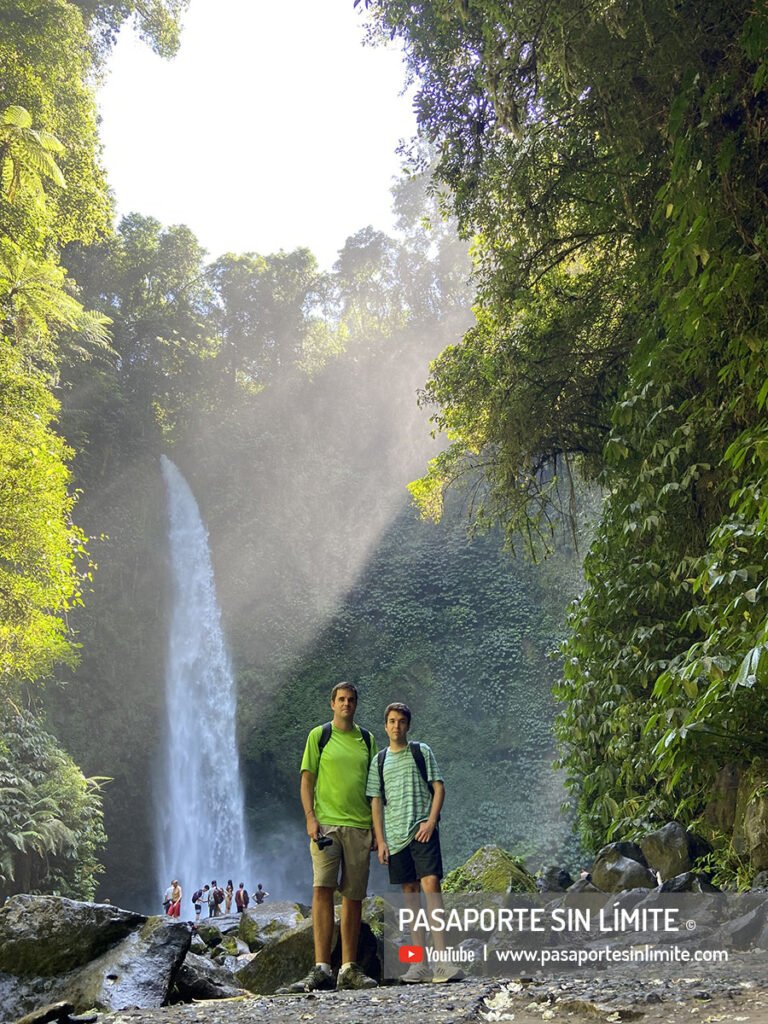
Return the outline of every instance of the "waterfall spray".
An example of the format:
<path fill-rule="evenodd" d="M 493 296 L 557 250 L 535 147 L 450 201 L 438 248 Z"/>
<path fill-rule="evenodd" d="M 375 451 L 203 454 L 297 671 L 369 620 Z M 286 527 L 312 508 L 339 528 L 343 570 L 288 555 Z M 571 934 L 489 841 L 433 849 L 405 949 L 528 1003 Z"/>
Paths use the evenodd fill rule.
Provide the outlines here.
<path fill-rule="evenodd" d="M 238 884 L 250 871 L 245 838 L 244 799 L 236 740 L 236 699 L 234 681 L 222 631 L 207 534 L 191 489 L 177 467 L 163 455 L 161 459 L 167 494 L 173 598 L 166 670 L 166 721 L 163 754 L 157 798 L 157 887 L 160 895 L 174 877 L 180 880 L 184 893 L 182 908 L 185 917 L 191 910 L 189 899 L 195 889 L 214 878 L 223 886 L 230 877 Z"/>

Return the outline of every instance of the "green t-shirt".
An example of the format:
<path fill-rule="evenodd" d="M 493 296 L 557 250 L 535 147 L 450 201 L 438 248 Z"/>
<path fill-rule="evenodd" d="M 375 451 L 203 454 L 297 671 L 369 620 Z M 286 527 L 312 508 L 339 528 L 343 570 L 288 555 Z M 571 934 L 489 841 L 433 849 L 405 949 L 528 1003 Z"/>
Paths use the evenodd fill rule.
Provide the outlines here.
<path fill-rule="evenodd" d="M 419 771 L 410 749 L 407 745 L 402 751 L 387 750 L 383 768 L 385 794 L 387 802 L 384 806 L 384 827 L 387 844 L 391 855 L 398 853 L 412 841 L 421 823 L 428 819 L 432 802 L 432 796 Z M 443 781 L 433 753 L 427 744 L 420 743 L 429 781 Z M 381 796 L 380 778 L 377 760 L 373 758 L 369 771 L 366 790 L 369 797 Z"/>
<path fill-rule="evenodd" d="M 371 808 L 365 792 L 370 760 L 375 758 L 377 745 L 372 733 L 370 756 L 359 726 L 355 725 L 352 731 L 344 732 L 333 726 L 329 740 L 320 756 L 319 742 L 322 731 L 322 725 L 312 729 L 308 736 L 301 764 L 301 771 L 308 771 L 315 776 L 314 810 L 320 824 L 357 827 L 367 829 L 371 828 Z"/>

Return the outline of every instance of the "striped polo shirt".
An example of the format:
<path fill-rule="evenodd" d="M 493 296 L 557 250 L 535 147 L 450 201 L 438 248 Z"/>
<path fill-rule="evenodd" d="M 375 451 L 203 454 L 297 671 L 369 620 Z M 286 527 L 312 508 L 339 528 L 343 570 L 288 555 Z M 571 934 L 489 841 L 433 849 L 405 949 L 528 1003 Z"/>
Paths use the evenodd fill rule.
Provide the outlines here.
<path fill-rule="evenodd" d="M 427 785 L 422 778 L 410 749 L 407 745 L 401 752 L 387 749 L 383 769 L 385 794 L 387 802 L 384 806 L 384 825 L 387 844 L 391 855 L 398 853 L 412 841 L 420 824 L 429 817 L 432 798 Z M 381 790 L 377 758 L 373 757 L 370 765 L 366 790 L 366 795 L 370 797 L 381 797 Z M 426 763 L 428 779 L 432 782 L 442 780 L 433 752 L 427 744 L 419 743 Z"/>

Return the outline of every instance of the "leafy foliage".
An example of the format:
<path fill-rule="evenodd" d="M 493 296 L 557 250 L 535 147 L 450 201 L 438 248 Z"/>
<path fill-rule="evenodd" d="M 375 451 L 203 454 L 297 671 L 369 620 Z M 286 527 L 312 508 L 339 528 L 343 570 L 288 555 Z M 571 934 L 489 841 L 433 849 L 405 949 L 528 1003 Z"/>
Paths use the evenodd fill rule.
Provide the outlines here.
<path fill-rule="evenodd" d="M 766 490 L 765 147 L 768 17 L 764 8 L 741 2 L 672 5 L 663 0 L 629 7 L 529 1 L 517 4 L 382 1 L 369 4 L 375 32 L 402 36 L 418 86 L 420 132 L 439 148 L 438 174 L 465 235 L 475 237 L 478 324 L 435 362 L 425 398 L 439 404 L 436 420 L 452 442 L 416 489 L 424 509 L 439 512 L 443 487 L 467 471 L 485 473 L 491 488 L 474 507 L 478 522 L 500 520 L 510 535 L 544 536 L 571 493 L 567 478 L 572 468 L 600 481 L 606 497 L 586 567 L 586 589 L 573 612 L 561 687 L 564 763 L 578 796 L 582 833 L 590 846 L 673 816 L 690 821 L 701 815 L 714 774 L 724 763 L 746 763 L 765 746 L 754 724 L 766 713 Z"/>
<path fill-rule="evenodd" d="M 96 856 L 106 840 L 103 830 L 99 789 L 101 780 L 85 778 L 71 759 L 42 727 L 39 719 L 29 711 L 5 704 L 0 718 L 0 894 L 4 897 L 16 892 L 53 892 L 80 899 L 93 897 L 100 868 Z"/>
<path fill-rule="evenodd" d="M 70 477 L 64 461 L 69 452 L 61 438 L 49 426 L 57 408 L 41 373 L 25 372 L 11 351 L 0 350 L 0 562 L 0 672 L 5 685 L 22 680 L 35 680 L 49 675 L 58 661 L 73 661 L 75 651 L 65 616 L 81 600 L 85 537 L 69 520 L 74 500 L 68 489 Z"/>

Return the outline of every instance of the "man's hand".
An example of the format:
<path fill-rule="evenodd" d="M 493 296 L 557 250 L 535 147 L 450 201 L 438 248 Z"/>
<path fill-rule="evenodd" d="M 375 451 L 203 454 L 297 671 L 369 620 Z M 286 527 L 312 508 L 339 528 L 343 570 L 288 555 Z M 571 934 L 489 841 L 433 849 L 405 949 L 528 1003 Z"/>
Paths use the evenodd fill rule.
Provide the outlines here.
<path fill-rule="evenodd" d="M 311 812 L 306 815 L 306 830 L 310 838 L 314 840 L 318 838 L 320 834 L 320 827 L 317 818 L 313 812 Z"/>
<path fill-rule="evenodd" d="M 425 843 L 430 840 L 435 830 L 436 824 L 428 820 L 421 823 L 417 832 L 414 838 L 416 841 Z"/>
<path fill-rule="evenodd" d="M 379 842 L 377 846 L 377 850 L 379 862 L 383 865 L 388 865 L 390 857 L 388 845 L 384 842 Z"/>

